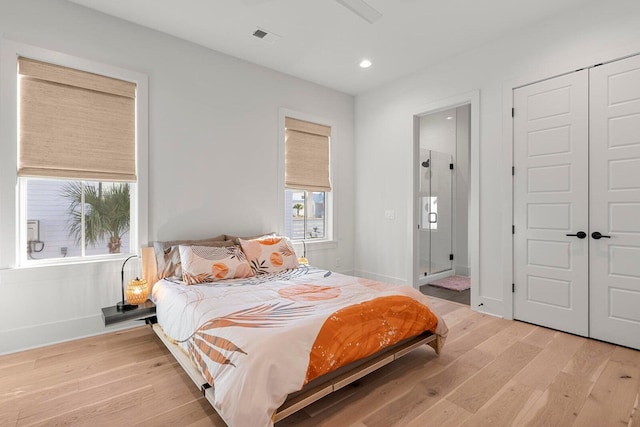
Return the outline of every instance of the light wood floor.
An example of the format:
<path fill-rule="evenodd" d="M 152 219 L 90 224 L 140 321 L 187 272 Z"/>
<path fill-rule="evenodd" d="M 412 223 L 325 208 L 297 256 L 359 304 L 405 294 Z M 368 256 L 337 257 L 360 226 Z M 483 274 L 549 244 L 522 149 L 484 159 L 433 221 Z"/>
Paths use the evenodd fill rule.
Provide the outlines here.
<path fill-rule="evenodd" d="M 420 286 L 420 290 L 423 294 L 441 299 L 460 303 L 469 306 L 470 304 L 470 289 L 462 291 L 458 291 L 434 286 L 428 284 Z"/>
<path fill-rule="evenodd" d="M 640 426 L 640 352 L 523 323 L 500 319 L 474 312 L 460 304 L 434 299 L 434 304 L 444 316 L 450 328 L 449 338 L 440 357 L 426 346 L 278 423 L 277 427 L 294 426 L 485 426 Z M 0 357 L 0 426 L 28 425 L 193 426 L 224 425 L 148 326 Z"/>

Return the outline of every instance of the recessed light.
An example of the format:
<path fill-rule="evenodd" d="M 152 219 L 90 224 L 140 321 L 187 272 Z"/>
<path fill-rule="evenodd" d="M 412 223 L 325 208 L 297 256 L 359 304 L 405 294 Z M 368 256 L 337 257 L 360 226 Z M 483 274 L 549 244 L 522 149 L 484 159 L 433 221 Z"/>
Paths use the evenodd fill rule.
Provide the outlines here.
<path fill-rule="evenodd" d="M 369 68 L 372 64 L 371 60 L 365 59 L 361 61 L 359 65 L 362 68 Z"/>
<path fill-rule="evenodd" d="M 446 118 L 447 120 L 451 120 L 454 118 L 451 116 L 447 116 Z"/>

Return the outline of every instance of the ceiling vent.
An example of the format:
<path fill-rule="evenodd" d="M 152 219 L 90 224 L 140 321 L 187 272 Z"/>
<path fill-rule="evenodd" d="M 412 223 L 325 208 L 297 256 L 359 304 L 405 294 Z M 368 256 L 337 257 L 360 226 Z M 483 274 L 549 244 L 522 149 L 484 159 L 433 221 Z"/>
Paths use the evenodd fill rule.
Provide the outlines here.
<path fill-rule="evenodd" d="M 253 36 L 260 39 L 272 44 L 279 40 L 282 37 L 278 35 L 269 31 L 258 27 L 253 33 Z"/>
<path fill-rule="evenodd" d="M 258 29 L 253 33 L 253 37 L 254 36 L 258 38 L 263 39 L 268 33 L 262 30 Z"/>

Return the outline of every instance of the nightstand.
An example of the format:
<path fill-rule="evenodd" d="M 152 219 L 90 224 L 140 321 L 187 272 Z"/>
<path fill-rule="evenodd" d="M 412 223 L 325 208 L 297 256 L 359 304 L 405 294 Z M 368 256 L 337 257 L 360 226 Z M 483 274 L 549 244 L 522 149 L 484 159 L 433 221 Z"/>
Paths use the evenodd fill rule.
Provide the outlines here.
<path fill-rule="evenodd" d="M 144 319 L 146 324 L 151 324 L 156 323 L 156 305 L 150 300 L 148 300 L 133 309 L 125 311 L 118 311 L 116 306 L 102 308 L 102 315 L 105 326 L 130 320 Z"/>

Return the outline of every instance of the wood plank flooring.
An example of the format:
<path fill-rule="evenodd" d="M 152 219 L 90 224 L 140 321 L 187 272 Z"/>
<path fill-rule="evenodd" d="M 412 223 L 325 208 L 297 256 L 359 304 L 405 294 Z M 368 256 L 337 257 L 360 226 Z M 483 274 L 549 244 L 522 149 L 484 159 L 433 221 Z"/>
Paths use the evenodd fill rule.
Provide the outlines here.
<path fill-rule="evenodd" d="M 470 305 L 470 289 L 462 291 L 458 291 L 434 286 L 428 284 L 420 286 L 420 290 L 423 294 L 434 297 L 464 304 Z"/>
<path fill-rule="evenodd" d="M 440 357 L 436 356 L 432 349 L 425 346 L 278 423 L 277 427 L 300 426 L 355 426 L 364 427 L 409 426 L 577 426 L 615 426 L 640 427 L 640 352 L 523 323 L 500 319 L 474 312 L 465 305 L 433 298 L 433 303 L 448 323 L 451 332 Z M 221 426 L 225 425 L 149 327 L 133 329 L 13 354 L 0 357 L 0 426 L 80 425 L 103 426 Z"/>

